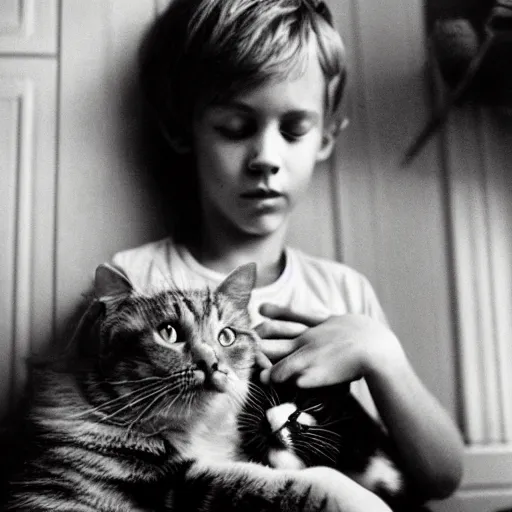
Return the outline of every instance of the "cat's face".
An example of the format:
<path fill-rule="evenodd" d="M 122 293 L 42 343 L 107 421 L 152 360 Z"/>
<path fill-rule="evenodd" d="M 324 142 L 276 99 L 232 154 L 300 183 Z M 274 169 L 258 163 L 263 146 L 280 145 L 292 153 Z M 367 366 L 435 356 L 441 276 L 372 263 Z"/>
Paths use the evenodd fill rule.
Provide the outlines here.
<path fill-rule="evenodd" d="M 249 456 L 256 461 L 281 469 L 297 469 L 320 465 L 331 465 L 335 463 L 339 448 L 339 435 L 334 427 L 339 421 L 342 415 L 337 404 L 336 397 L 327 398 L 326 394 L 317 389 L 312 391 L 300 390 L 291 385 L 281 385 L 274 388 L 252 386 L 247 408 L 240 416 L 240 428 Z"/>
<path fill-rule="evenodd" d="M 170 415 L 175 420 L 200 412 L 212 400 L 212 396 L 223 394 L 230 396 L 234 404 L 241 404 L 245 398 L 256 349 L 255 336 L 249 328 L 247 306 L 254 280 L 254 268 L 246 266 L 232 273 L 216 290 L 164 291 L 151 295 L 136 293 L 131 288 L 107 295 L 103 289 L 104 315 L 101 325 L 101 369 L 104 381 L 120 396 L 132 396 L 130 408 L 138 411 L 141 416 L 163 419 Z"/>

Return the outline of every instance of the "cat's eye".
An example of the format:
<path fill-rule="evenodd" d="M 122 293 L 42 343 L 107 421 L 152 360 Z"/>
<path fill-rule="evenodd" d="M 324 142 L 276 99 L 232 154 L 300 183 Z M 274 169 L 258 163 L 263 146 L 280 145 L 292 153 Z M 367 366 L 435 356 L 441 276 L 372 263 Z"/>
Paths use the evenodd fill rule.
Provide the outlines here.
<path fill-rule="evenodd" d="M 170 322 L 165 322 L 158 327 L 158 333 L 162 339 L 164 341 L 169 344 L 175 343 L 177 340 L 177 333 L 175 329 Z"/>
<path fill-rule="evenodd" d="M 222 329 L 219 334 L 218 336 L 218 340 L 221 346 L 227 347 L 231 345 L 235 342 L 236 338 L 236 334 L 235 333 L 231 328 L 227 327 L 223 329 Z"/>

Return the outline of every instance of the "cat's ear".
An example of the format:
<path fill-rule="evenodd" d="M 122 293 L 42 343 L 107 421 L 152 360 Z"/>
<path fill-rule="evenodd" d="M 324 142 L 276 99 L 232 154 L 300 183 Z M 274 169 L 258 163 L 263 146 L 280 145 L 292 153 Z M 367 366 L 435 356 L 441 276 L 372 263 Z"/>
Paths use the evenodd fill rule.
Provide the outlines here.
<path fill-rule="evenodd" d="M 109 264 L 105 263 L 98 266 L 96 270 L 94 292 L 97 298 L 102 301 L 110 299 L 114 299 L 122 296 L 129 295 L 133 290 L 133 285 L 125 274 L 119 269 Z"/>
<path fill-rule="evenodd" d="M 217 292 L 227 296 L 241 309 L 246 309 L 250 299 L 251 293 L 256 281 L 256 263 L 250 263 L 237 268 L 227 276 L 217 289 Z"/>

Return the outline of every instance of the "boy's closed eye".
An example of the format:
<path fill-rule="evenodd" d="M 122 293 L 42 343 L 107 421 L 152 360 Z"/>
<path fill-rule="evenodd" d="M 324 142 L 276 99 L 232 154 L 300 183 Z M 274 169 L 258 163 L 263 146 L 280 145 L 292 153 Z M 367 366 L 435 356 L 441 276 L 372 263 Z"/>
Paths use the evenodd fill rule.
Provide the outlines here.
<path fill-rule="evenodd" d="M 230 115 L 222 116 L 221 119 L 215 122 L 214 127 L 221 135 L 231 140 L 240 140 L 254 135 L 257 131 L 257 124 L 255 120 L 239 114 Z"/>
<path fill-rule="evenodd" d="M 280 125 L 280 130 L 283 136 L 292 140 L 298 139 L 308 134 L 316 125 L 318 121 L 317 117 L 315 114 L 307 112 L 298 112 L 287 115 L 282 121 Z"/>
<path fill-rule="evenodd" d="M 256 115 L 243 112 L 232 112 L 228 109 L 225 111 L 221 111 L 212 116 L 213 125 L 215 130 L 223 136 L 230 140 L 240 140 L 251 137 L 257 134 L 264 122 L 259 120 Z M 279 121 L 279 130 L 283 137 L 290 142 L 296 141 L 307 134 L 317 125 L 319 116 L 316 113 L 307 111 L 295 111 L 285 114 Z"/>

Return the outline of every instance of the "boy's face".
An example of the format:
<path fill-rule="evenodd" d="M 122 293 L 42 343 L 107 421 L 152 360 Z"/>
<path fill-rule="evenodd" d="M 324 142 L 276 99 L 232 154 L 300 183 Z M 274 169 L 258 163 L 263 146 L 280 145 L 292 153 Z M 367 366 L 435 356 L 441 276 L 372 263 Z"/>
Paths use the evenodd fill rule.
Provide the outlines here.
<path fill-rule="evenodd" d="M 241 234 L 252 236 L 267 236 L 280 229 L 285 229 L 290 212 L 307 188 L 316 163 L 328 157 L 332 147 L 332 138 L 324 126 L 325 80 L 319 64 L 314 45 L 312 43 L 309 57 L 302 73 L 292 73 L 288 79 L 266 83 L 247 92 L 241 93 L 225 103 L 209 106 L 195 119 L 193 127 L 193 139 L 202 205 L 204 229 L 217 229 L 221 226 L 226 226 Z"/>

